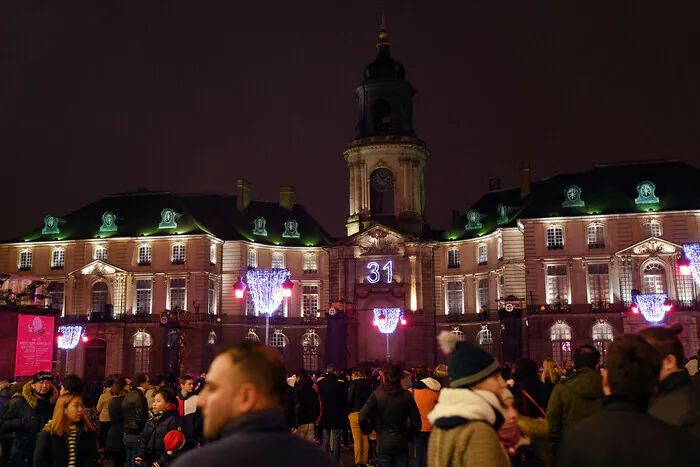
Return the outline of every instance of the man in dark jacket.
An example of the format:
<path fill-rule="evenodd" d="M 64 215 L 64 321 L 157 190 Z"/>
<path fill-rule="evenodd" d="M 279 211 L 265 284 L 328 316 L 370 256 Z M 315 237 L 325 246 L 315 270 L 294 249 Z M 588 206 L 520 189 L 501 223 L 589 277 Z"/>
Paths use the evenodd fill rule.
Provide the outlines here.
<path fill-rule="evenodd" d="M 348 411 L 348 418 L 353 439 L 354 449 L 354 458 L 356 466 L 362 467 L 368 464 L 369 456 L 369 440 L 367 435 L 362 434 L 361 428 L 359 424 L 359 412 L 371 395 L 374 389 L 372 381 L 364 376 L 363 372 L 359 369 L 355 369 L 352 374 L 352 380 L 349 384 L 347 401 Z"/>
<path fill-rule="evenodd" d="M 23 467 L 32 465 L 37 435 L 52 417 L 55 402 L 58 396 L 58 390 L 52 385 L 53 373 L 46 371 L 35 373 L 31 382 L 24 385 L 22 391 L 14 396 L 7 409 L 0 424 L 0 430 L 7 432 L 14 432 L 15 436 L 9 462 L 10 467 Z"/>
<path fill-rule="evenodd" d="M 401 387 L 402 370 L 398 364 L 388 363 L 383 367 L 383 375 L 384 383 L 373 393 L 360 411 L 359 420 L 364 433 L 369 433 L 373 427 L 377 434 L 377 459 L 380 466 L 408 467 L 409 451 L 409 443 L 416 434 L 420 432 L 422 424 L 420 413 L 411 393 Z"/>
<path fill-rule="evenodd" d="M 608 352 L 607 371 L 603 371 L 603 389 L 606 396 L 603 409 L 572 427 L 567 428 L 559 452 L 557 467 L 595 466 L 600 467 L 651 467 L 662 466 L 687 467 L 698 464 L 692 454 L 693 449 L 692 436 L 647 414 L 647 406 L 656 386 L 661 365 L 661 355 L 639 335 L 626 335 L 612 343 Z"/>
<path fill-rule="evenodd" d="M 657 326 L 644 329 L 639 332 L 661 355 L 663 359 L 658 389 L 651 401 L 649 411 L 651 415 L 671 425 L 683 427 L 695 436 L 700 438 L 700 391 L 694 384 L 684 364 L 684 350 L 678 336 L 683 330 L 683 326 L 677 323 L 669 327 Z"/>
<path fill-rule="evenodd" d="M 184 449 L 188 449 L 195 447 L 199 444 L 202 432 L 202 418 L 201 411 L 197 407 L 199 395 L 194 394 L 194 378 L 188 374 L 180 378 L 180 391 L 177 396 L 178 408 L 182 423 L 182 432 L 185 436 L 186 442 Z"/>
<path fill-rule="evenodd" d="M 145 374 L 137 374 L 132 381 L 132 389 L 128 393 L 122 403 L 123 421 L 124 433 L 123 438 L 126 454 L 126 463 L 127 467 L 137 467 L 136 459 L 143 450 L 141 435 L 143 429 L 148 418 L 148 403 L 144 394 L 149 386 L 149 377 Z"/>
<path fill-rule="evenodd" d="M 331 447 L 335 461 L 340 461 L 340 439 L 346 420 L 346 403 L 344 382 L 337 377 L 336 370 L 334 365 L 327 365 L 326 374 L 317 382 L 318 392 L 320 396 L 322 405 L 320 426 L 322 430 L 322 448 L 326 453 Z"/>
<path fill-rule="evenodd" d="M 282 404 L 286 383 L 284 367 L 278 355 L 272 349 L 257 343 L 246 342 L 235 345 L 215 358 L 207 374 L 206 386 L 200 394 L 199 405 L 202 409 L 204 422 L 204 435 L 209 439 L 216 440 L 198 449 L 187 452 L 174 463 L 173 467 L 211 466 L 230 466 L 339 467 L 314 444 L 290 433 L 283 421 Z"/>
<path fill-rule="evenodd" d="M 293 390 L 293 398 L 295 414 L 296 430 L 299 436 L 310 441 L 314 441 L 314 427 L 320 415 L 320 406 L 319 395 L 313 387 L 313 382 L 308 375 L 307 370 L 299 369 L 295 376 L 295 382 Z"/>
<path fill-rule="evenodd" d="M 546 411 L 550 429 L 549 439 L 555 452 L 565 429 L 582 420 L 600 411 L 604 395 L 602 391 L 602 378 L 598 370 L 600 358 L 600 354 L 596 348 L 590 345 L 582 345 L 575 351 L 574 360 L 576 370 L 572 376 L 561 381 L 554 388 L 550 397 Z"/>

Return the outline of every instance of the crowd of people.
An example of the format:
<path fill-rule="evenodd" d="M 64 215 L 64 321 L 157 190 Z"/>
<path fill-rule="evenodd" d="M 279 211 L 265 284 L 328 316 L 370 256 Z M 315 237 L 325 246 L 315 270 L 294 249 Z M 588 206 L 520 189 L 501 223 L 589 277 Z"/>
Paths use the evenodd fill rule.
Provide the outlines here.
<path fill-rule="evenodd" d="M 321 375 L 302 369 L 289 376 L 275 350 L 250 341 L 233 346 L 216 357 L 204 379 L 187 376 L 168 382 L 144 374 L 108 379 L 105 385 L 85 385 L 77 376 L 69 376 L 59 383 L 51 372 L 39 372 L 27 383 L 0 382 L 0 438 L 3 466 L 72 467 L 96 466 L 108 463 L 117 467 L 190 467 L 194 465 L 339 466 L 342 449 L 352 450 L 355 466 L 404 467 L 516 466 L 533 467 L 695 465 L 694 447 L 700 436 L 700 381 L 696 381 L 697 357 L 687 360 L 678 336 L 681 325 L 652 327 L 619 337 L 608 347 L 604 368 L 597 348 L 585 344 L 576 349 L 572 364 L 562 368 L 553 359 L 539 363 L 525 357 L 511 365 L 500 365 L 490 353 L 447 332 L 440 335 L 439 344 L 448 356 L 448 365 L 404 371 L 398 364 L 389 362 L 380 369 L 339 370 L 330 364 Z"/>

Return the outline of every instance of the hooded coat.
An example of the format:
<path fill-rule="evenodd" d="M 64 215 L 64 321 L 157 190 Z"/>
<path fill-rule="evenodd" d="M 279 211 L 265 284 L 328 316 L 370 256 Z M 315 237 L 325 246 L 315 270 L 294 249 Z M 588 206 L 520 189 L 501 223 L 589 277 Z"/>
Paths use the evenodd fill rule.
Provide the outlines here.
<path fill-rule="evenodd" d="M 604 396 L 602 389 L 602 377 L 598 371 L 587 368 L 582 368 L 574 373 L 571 377 L 562 380 L 554 388 L 550 397 L 546 411 L 550 429 L 549 441 L 555 448 L 562 439 L 564 429 L 569 427 L 578 422 L 585 419 L 601 410 Z"/>
<path fill-rule="evenodd" d="M 694 386 L 691 378 L 685 369 L 671 374 L 659 383 L 657 392 L 650 402 L 649 413 L 653 416 L 669 424 L 682 427 L 688 430 L 696 437 L 700 437 L 700 391 Z"/>
<path fill-rule="evenodd" d="M 428 419 L 428 415 L 434 408 L 438 401 L 439 393 L 441 389 L 440 383 L 436 380 L 429 377 L 413 383 L 411 391 L 421 416 L 421 432 L 429 432 L 433 429 Z"/>
<path fill-rule="evenodd" d="M 23 386 L 22 391 L 14 395 L 0 423 L 0 430 L 7 432 L 14 432 L 15 436 L 9 462 L 10 467 L 23 467 L 32 465 L 37 436 L 52 417 L 55 404 L 58 396 L 58 392 L 55 387 L 51 386 L 49 398 L 43 401 L 37 398 L 32 388 L 32 384 L 28 382 Z"/>
<path fill-rule="evenodd" d="M 360 411 L 359 416 L 359 422 L 364 434 L 371 432 L 370 425 L 377 432 L 377 452 L 382 454 L 395 455 L 401 455 L 409 452 L 409 443 L 420 430 L 421 424 L 420 414 L 411 394 L 400 386 L 382 385 L 375 391 L 371 395 Z"/>
<path fill-rule="evenodd" d="M 428 448 L 428 464 L 432 467 L 466 467 L 470 466 L 489 467 L 510 467 L 510 460 L 498 436 L 496 428 L 502 422 L 503 416 L 498 408 L 501 404 L 497 396 L 490 391 L 463 389 L 446 389 L 441 390 L 436 408 L 428 415 L 428 420 L 433 426 Z"/>
<path fill-rule="evenodd" d="M 151 466 L 155 461 L 164 466 L 167 460 L 163 457 L 166 451 L 164 441 L 165 435 L 172 430 L 181 430 L 181 419 L 177 407 L 173 406 L 158 416 L 153 417 L 147 421 L 142 432 L 141 437 L 143 441 L 143 447 L 144 451 L 142 457 L 146 462 L 145 466 Z"/>

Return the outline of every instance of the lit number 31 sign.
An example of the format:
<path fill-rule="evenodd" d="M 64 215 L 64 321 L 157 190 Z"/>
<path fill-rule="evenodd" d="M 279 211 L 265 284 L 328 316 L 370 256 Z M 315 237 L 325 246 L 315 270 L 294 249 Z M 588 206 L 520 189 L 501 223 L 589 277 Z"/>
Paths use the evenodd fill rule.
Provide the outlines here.
<path fill-rule="evenodd" d="M 369 273 L 366 277 L 367 282 L 371 284 L 375 284 L 379 282 L 384 276 L 384 282 L 388 283 L 392 283 L 393 279 L 393 264 L 391 260 L 389 260 L 382 266 L 380 271 L 380 263 L 373 261 L 368 263 L 367 266 Z"/>

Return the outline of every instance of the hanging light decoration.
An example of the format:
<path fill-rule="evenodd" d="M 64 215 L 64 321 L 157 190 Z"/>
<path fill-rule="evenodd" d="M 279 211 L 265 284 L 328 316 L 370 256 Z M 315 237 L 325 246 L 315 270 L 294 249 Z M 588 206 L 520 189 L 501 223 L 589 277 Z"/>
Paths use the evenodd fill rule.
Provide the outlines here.
<path fill-rule="evenodd" d="M 75 348 L 81 340 L 81 336 L 83 336 L 84 330 L 84 326 L 59 326 L 57 336 L 57 344 L 59 349 L 69 350 Z"/>
<path fill-rule="evenodd" d="M 686 270 L 689 270 L 698 285 L 700 286 L 700 243 L 691 243 L 689 244 L 683 244 L 683 250 L 685 255 L 685 259 L 687 262 L 682 266 L 687 266 Z M 683 275 L 687 275 L 680 271 L 679 272 Z"/>
<path fill-rule="evenodd" d="M 670 311 L 672 307 L 667 301 L 667 294 L 646 294 L 644 295 L 635 295 L 634 300 L 645 319 L 650 322 L 658 322 L 664 319 L 666 313 Z"/>
<path fill-rule="evenodd" d="M 373 310 L 374 316 L 374 323 L 379 329 L 379 331 L 385 334 L 392 334 L 396 329 L 402 316 L 402 310 L 399 308 L 376 308 Z"/>
<path fill-rule="evenodd" d="M 246 286 L 241 277 L 239 277 L 238 281 L 235 283 L 233 287 L 234 291 L 234 295 L 236 299 L 240 299 L 244 297 L 245 291 L 247 287 Z"/>
<path fill-rule="evenodd" d="M 287 280 L 283 283 L 282 287 L 282 291 L 283 297 L 288 298 L 292 296 L 292 295 L 294 284 L 288 277 Z"/>
<path fill-rule="evenodd" d="M 251 269 L 246 272 L 246 279 L 248 290 L 252 297 L 255 308 L 259 313 L 270 314 L 277 310 L 285 297 L 284 286 L 289 281 L 290 273 L 288 269 Z"/>

